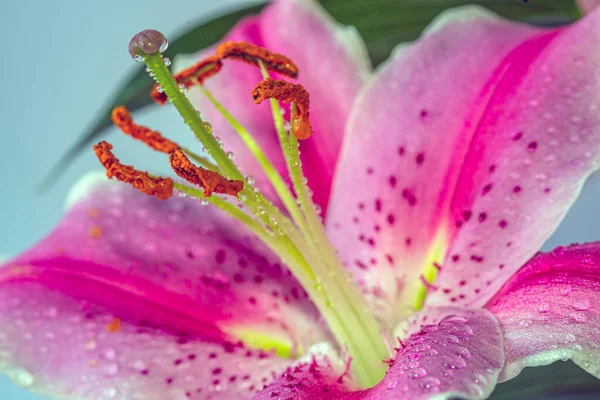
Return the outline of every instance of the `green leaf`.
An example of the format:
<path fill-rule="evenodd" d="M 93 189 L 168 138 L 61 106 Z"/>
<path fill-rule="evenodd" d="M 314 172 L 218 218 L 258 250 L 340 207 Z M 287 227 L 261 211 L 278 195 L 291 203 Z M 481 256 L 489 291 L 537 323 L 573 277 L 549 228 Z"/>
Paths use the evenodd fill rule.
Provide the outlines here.
<path fill-rule="evenodd" d="M 578 11 L 574 0 L 389 0 L 321 0 L 322 5 L 341 23 L 356 26 L 366 43 L 375 66 L 385 60 L 395 45 L 399 43 L 414 40 L 433 18 L 446 9 L 466 4 L 479 4 L 510 19 L 525 21 L 545 25 L 567 23 L 578 16 Z M 126 105 L 131 111 L 153 105 L 149 95 L 153 82 L 141 67 L 126 79 L 120 90 L 113 96 L 105 110 L 92 126 L 61 158 L 40 185 L 41 190 L 49 189 L 77 154 L 99 138 L 111 123 L 110 115 L 113 107 L 120 104 Z M 169 57 L 182 53 L 191 53 L 214 44 L 244 16 L 258 13 L 265 5 L 259 5 L 246 8 L 220 17 L 200 25 L 172 40 L 165 55 Z"/>
<path fill-rule="evenodd" d="M 600 398 L 600 380 L 575 365 L 571 360 L 567 362 L 558 362 L 545 366 L 525 369 L 517 377 L 497 386 L 489 400 L 508 400 L 517 399 L 540 400 L 590 400 Z"/>

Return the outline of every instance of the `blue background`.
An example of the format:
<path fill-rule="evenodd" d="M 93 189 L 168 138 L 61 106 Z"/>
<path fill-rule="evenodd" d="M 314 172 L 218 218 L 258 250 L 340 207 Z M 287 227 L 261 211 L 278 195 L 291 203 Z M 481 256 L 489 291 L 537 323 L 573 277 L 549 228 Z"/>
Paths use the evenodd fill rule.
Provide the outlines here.
<path fill-rule="evenodd" d="M 145 28 L 159 29 L 168 36 L 192 26 L 198 21 L 238 8 L 240 4 L 256 4 L 247 0 L 179 0 L 172 2 L 161 0 L 112 0 L 92 1 L 70 0 L 27 0 L 13 1 L 1 0 L 0 5 L 0 31 L 2 59 L 0 63 L 0 119 L 1 123 L 0 190 L 0 256 L 14 255 L 30 246 L 45 235 L 56 223 L 63 212 L 65 195 L 72 185 L 83 173 L 99 166 L 92 151 L 81 154 L 52 191 L 44 195 L 37 193 L 36 185 L 65 149 L 79 137 L 126 75 L 136 66 L 127 52 L 127 45 L 132 35 Z M 156 165 L 167 164 L 164 159 L 123 136 L 114 134 L 110 137 L 127 162 L 157 170 Z M 179 140 L 186 132 L 176 114 L 167 109 L 143 114 L 144 123 L 170 133 Z M 15 386 L 0 375 L 0 400 L 38 400 L 42 399 Z"/>
<path fill-rule="evenodd" d="M 66 192 L 83 172 L 99 168 L 91 150 L 81 155 L 65 173 L 59 183 L 50 193 L 43 195 L 36 192 L 36 185 L 70 143 L 74 142 L 97 114 L 110 95 L 134 66 L 126 50 L 130 36 L 143 28 L 156 28 L 169 35 L 192 26 L 197 21 L 251 2 L 243 0 L 181 0 L 174 2 L 159 0 L 110 0 L 96 1 L 64 0 L 60 1 L 22 0 L 18 2 L 0 1 L 0 33 L 3 57 L 0 66 L 0 105 L 2 154 L 0 163 L 0 256 L 11 256 L 31 246 L 53 227 L 61 216 Z M 598 210 L 600 195 L 600 178 L 594 176 L 560 228 L 544 248 L 550 248 L 556 245 L 600 239 L 600 214 Z M 159 171 L 168 169 L 164 159 L 121 135 L 112 135 L 111 140 L 128 163 Z M 142 117 L 144 124 L 169 133 L 180 142 L 195 143 L 172 110 L 167 108 L 146 113 Z M 0 399 L 38 400 L 42 397 L 30 394 L 13 385 L 5 377 L 0 377 Z"/>

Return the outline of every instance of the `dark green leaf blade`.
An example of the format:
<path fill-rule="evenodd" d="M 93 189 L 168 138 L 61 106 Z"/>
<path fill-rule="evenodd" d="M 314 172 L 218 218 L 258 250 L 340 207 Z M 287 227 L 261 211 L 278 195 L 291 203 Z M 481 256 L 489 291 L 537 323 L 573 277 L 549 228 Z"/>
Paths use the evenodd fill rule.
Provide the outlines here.
<path fill-rule="evenodd" d="M 467 4 L 479 4 L 507 18 L 535 23 L 554 25 L 568 22 L 578 16 L 578 10 L 574 0 L 376 0 L 321 0 L 322 5 L 341 23 L 356 26 L 365 41 L 374 65 L 377 65 L 386 59 L 396 44 L 416 39 L 433 18 L 446 9 Z M 153 83 L 140 67 L 136 72 L 127 78 L 121 88 L 107 104 L 105 111 L 81 137 L 60 159 L 40 185 L 41 190 L 49 189 L 74 157 L 96 140 L 111 123 L 110 112 L 115 105 L 123 104 L 133 111 L 153 104 L 149 96 Z M 214 44 L 243 17 L 260 12 L 264 5 L 257 5 L 227 14 L 200 25 L 182 34 L 170 42 L 170 46 L 165 55 L 171 57 L 176 54 L 191 53 Z"/>

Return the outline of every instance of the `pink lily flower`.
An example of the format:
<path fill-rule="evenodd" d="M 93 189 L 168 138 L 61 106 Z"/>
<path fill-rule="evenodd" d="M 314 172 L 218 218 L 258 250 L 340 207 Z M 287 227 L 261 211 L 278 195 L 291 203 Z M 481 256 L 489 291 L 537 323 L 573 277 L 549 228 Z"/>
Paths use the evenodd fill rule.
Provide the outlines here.
<path fill-rule="evenodd" d="M 516 377 L 523 368 L 568 359 L 600 378 L 600 242 L 572 246 L 535 255 L 573 204 L 587 177 L 598 168 L 600 145 L 600 10 L 593 11 L 573 25 L 551 31 L 505 21 L 477 7 L 450 10 L 435 20 L 416 43 L 400 46 L 383 66 L 372 73 L 361 40 L 354 31 L 339 26 L 312 1 L 282 0 L 270 4 L 261 15 L 242 21 L 226 39 L 252 43 L 285 55 L 300 66 L 299 82 L 310 92 L 310 120 L 315 134 L 301 144 L 303 169 L 314 195 L 315 208 L 306 193 L 294 135 L 284 135 L 282 152 L 277 141 L 282 124 L 277 102 L 272 104 L 279 132 L 275 130 L 268 105 L 253 106 L 248 94 L 262 78 L 256 67 L 225 59 L 222 71 L 205 81 L 206 93 L 189 93 L 221 139 L 217 142 L 199 116 L 182 113 L 229 179 L 237 179 L 235 162 L 248 177 L 239 197 L 242 210 L 230 197 L 193 198 L 198 193 L 179 183 L 174 187 L 188 196 L 161 200 L 117 183 L 87 179 L 76 190 L 81 193 L 59 226 L 45 240 L 0 268 L 0 369 L 20 385 L 52 397 L 86 399 L 379 399 L 488 398 L 497 383 Z M 241 125 L 253 134 L 277 171 L 289 170 L 295 193 L 301 200 L 297 210 L 286 200 L 286 189 L 249 153 L 240 137 Z M 160 52 L 139 40 L 132 46 L 136 58 L 144 59 L 175 107 L 183 109 L 189 105 L 173 81 L 164 77 Z M 235 126 L 206 101 L 212 93 L 231 115 Z M 255 192 L 262 193 L 289 211 L 281 214 Z M 318 209 L 326 211 L 324 228 L 317 217 Z M 221 141 L 231 154 L 222 159 Z"/>

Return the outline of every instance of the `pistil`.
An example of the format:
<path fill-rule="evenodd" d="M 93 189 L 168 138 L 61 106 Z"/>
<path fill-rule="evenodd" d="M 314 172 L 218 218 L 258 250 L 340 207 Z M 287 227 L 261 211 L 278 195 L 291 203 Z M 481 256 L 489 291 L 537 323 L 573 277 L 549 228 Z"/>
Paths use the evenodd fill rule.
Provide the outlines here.
<path fill-rule="evenodd" d="M 369 312 L 358 290 L 327 239 L 317 207 L 312 202 L 310 190 L 302 173 L 298 139 L 307 138 L 312 131 L 308 115 L 309 100 L 308 93 L 299 85 L 271 79 L 266 69 L 290 76 L 297 76 L 297 69 L 291 60 L 255 46 L 239 43 L 227 44 L 219 47 L 216 58 L 210 58 L 210 62 L 188 68 L 186 73 L 174 78 L 170 73 L 161 54 L 166 45 L 166 39 L 157 31 L 144 31 L 134 37 L 130 45 L 130 52 L 135 61 L 144 61 L 160 88 L 153 96 L 163 102 L 165 96 L 175 107 L 217 165 L 220 171 L 211 171 L 194 165 L 178 147 L 170 150 L 171 165 L 177 174 L 203 190 L 172 182 L 172 188 L 216 206 L 241 222 L 253 232 L 278 255 L 306 290 L 328 324 L 341 349 L 347 349 L 352 361 L 352 368 L 359 383 L 367 388 L 381 381 L 386 369 L 381 361 L 389 357 L 373 316 Z M 266 78 L 255 89 L 255 100 L 270 99 L 277 132 L 298 201 L 297 203 L 279 175 L 250 134 L 221 105 L 220 110 L 238 131 L 265 171 L 292 217 L 293 223 L 255 187 L 243 184 L 243 175 L 213 135 L 209 124 L 202 120 L 183 92 L 192 82 L 205 79 L 207 73 L 212 75 L 222 67 L 222 58 L 231 58 L 258 65 Z M 291 103 L 291 134 L 286 131 L 278 100 Z M 252 211 L 252 216 L 223 198 L 210 195 L 214 192 L 238 196 L 242 203 Z M 144 131 L 142 136 L 153 138 L 152 131 Z M 205 91 L 213 103 L 220 106 L 214 97 Z"/>

